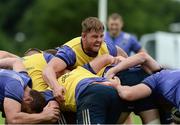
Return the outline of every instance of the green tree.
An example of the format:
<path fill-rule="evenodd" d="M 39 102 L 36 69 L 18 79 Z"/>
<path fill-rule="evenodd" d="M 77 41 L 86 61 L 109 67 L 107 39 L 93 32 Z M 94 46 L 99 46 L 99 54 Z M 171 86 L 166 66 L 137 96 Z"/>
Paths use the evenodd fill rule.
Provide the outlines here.
<path fill-rule="evenodd" d="M 27 49 L 29 47 L 37 47 L 42 49 L 51 48 L 62 45 L 65 42 L 76 36 L 80 36 L 81 34 L 81 21 L 85 18 L 89 16 L 97 16 L 97 1 L 95 0 L 77 0 L 79 1 L 73 0 L 48 0 L 44 1 L 40 0 L 37 0 L 33 7 L 29 9 L 25 15 L 23 20 L 19 23 L 19 30 L 25 33 L 27 37 L 26 45 Z"/>
<path fill-rule="evenodd" d="M 36 47 L 42 49 L 55 48 L 53 47 L 59 46 L 71 39 L 77 36 L 81 36 L 81 21 L 85 18 L 91 16 L 97 16 L 98 10 L 98 0 L 31 0 L 31 2 L 24 1 L 20 0 L 0 0 L 0 18 L 1 16 L 0 25 L 1 30 L 0 35 L 0 41 L 4 41 L 0 45 L 1 49 L 9 49 L 15 52 L 21 53 L 27 49 L 31 47 Z M 180 19 L 180 3 L 172 0 L 112 0 L 108 0 L 108 14 L 115 12 L 122 14 L 125 24 L 124 30 L 135 34 L 140 37 L 143 34 L 154 32 L 158 30 L 168 31 L 170 23 L 174 22 L 178 22 Z M 23 32 L 27 38 L 23 41 L 25 42 L 18 43 L 14 38 L 17 32 Z"/>

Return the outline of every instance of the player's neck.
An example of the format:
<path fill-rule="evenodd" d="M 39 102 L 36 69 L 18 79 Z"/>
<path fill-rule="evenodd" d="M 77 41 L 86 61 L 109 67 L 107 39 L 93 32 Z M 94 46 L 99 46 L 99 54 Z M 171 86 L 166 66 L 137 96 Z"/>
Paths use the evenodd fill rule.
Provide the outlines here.
<path fill-rule="evenodd" d="M 81 45 L 83 52 L 87 55 L 91 57 L 95 57 L 99 54 L 96 52 L 92 52 L 94 51 L 88 50 L 88 49 L 84 43 L 86 42 L 81 41 Z"/>

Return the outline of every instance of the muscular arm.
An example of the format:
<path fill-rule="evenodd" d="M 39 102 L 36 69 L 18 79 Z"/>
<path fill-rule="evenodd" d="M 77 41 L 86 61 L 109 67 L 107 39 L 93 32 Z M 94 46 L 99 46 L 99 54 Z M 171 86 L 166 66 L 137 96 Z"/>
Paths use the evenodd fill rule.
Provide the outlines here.
<path fill-rule="evenodd" d="M 15 71 L 19 72 L 22 71 L 26 71 L 26 70 L 23 63 L 22 64 L 22 60 L 19 58 L 3 58 L 5 59 L 0 59 L 0 66 L 1 68 L 6 67 L 7 68 L 11 68 Z"/>
<path fill-rule="evenodd" d="M 67 66 L 65 62 L 62 60 L 56 57 L 52 58 L 52 59 L 45 68 L 43 72 L 43 77 L 46 82 L 47 84 L 48 82 L 48 84 L 53 91 L 53 93 L 58 102 L 61 103 L 61 101 L 64 101 L 64 97 L 63 96 L 65 91 L 63 87 L 58 84 L 57 78 L 58 74 L 64 70 Z"/>
<path fill-rule="evenodd" d="M 17 58 L 19 57 L 11 53 L 4 51 L 0 51 L 0 59 L 10 57 Z"/>
<path fill-rule="evenodd" d="M 142 67 L 146 72 L 151 74 L 153 72 L 161 69 L 161 66 L 150 56 L 146 53 L 142 52 L 140 53 L 139 53 L 130 57 L 129 57 L 125 59 L 117 65 L 109 70 L 106 74 L 107 77 L 111 75 L 114 75 L 123 70 L 139 65 L 142 65 Z"/>
<path fill-rule="evenodd" d="M 110 55 L 107 54 L 97 57 L 90 62 L 89 63 L 93 70 L 97 73 L 103 68 L 108 65 L 112 63 L 113 63 L 114 57 Z"/>
<path fill-rule="evenodd" d="M 59 87 L 58 83 L 57 78 L 60 73 L 67 67 L 66 63 L 62 60 L 56 57 L 54 57 L 47 65 L 43 71 L 43 76 L 44 80 L 48 83 L 51 88 L 52 89 L 56 88 L 58 85 Z"/>
<path fill-rule="evenodd" d="M 119 72 L 132 67 L 137 65 L 142 64 L 146 61 L 145 60 L 144 58 L 140 58 L 142 57 L 138 55 L 140 54 L 136 54 L 136 55 L 129 57 L 124 60 L 114 67 L 110 69 L 111 73 L 112 71 L 114 75 L 115 74 Z"/>
<path fill-rule="evenodd" d="M 120 97 L 125 100 L 132 101 L 140 99 L 146 97 L 150 95 L 152 91 L 151 90 L 147 85 L 143 84 L 139 84 L 137 85 L 129 87 L 131 86 L 121 86 L 121 85 L 116 88 Z"/>
<path fill-rule="evenodd" d="M 100 70 L 108 65 L 113 64 L 117 64 L 123 60 L 127 58 L 121 57 L 123 56 L 114 57 L 108 54 L 107 54 L 97 57 L 90 62 L 89 63 L 91 67 L 94 71 L 96 73 L 98 73 Z"/>
<path fill-rule="evenodd" d="M 6 116 L 7 122 L 13 124 L 26 123 L 30 124 L 37 123 L 41 123 L 49 121 L 53 119 L 58 119 L 58 113 L 59 113 L 58 109 L 53 109 L 54 112 L 48 112 L 51 110 L 49 110 L 50 108 L 45 111 L 41 112 L 43 113 L 35 114 L 30 114 L 22 112 L 21 111 L 21 104 L 18 102 L 14 100 L 9 98 L 5 98 L 4 101 L 4 109 Z"/>

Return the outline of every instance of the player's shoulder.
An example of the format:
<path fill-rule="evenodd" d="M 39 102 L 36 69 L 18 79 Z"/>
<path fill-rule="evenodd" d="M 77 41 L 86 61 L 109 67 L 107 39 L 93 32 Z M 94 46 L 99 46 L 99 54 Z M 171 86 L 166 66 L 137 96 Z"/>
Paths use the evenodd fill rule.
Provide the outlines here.
<path fill-rule="evenodd" d="M 81 43 L 81 37 L 78 37 L 74 38 L 66 43 L 64 45 L 68 46 L 72 48 L 73 48 L 80 45 Z"/>
<path fill-rule="evenodd" d="M 133 37 L 134 36 L 130 33 L 124 32 L 122 32 L 122 35 L 124 39 L 129 39 Z"/>

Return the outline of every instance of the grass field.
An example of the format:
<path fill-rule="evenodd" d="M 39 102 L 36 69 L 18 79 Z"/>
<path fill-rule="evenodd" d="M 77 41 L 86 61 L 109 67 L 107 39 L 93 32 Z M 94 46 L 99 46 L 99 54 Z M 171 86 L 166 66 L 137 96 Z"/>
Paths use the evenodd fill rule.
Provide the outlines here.
<path fill-rule="evenodd" d="M 136 124 L 142 124 L 140 117 L 137 116 L 133 114 L 133 123 Z"/>
<path fill-rule="evenodd" d="M 133 114 L 133 123 L 136 124 L 141 124 L 141 121 L 139 117 Z M 4 120 L 1 116 L 0 118 L 0 124 L 4 124 Z M 1 112 L 0 114 L 1 115 Z"/>
<path fill-rule="evenodd" d="M 1 112 L 0 114 L 0 124 L 4 124 L 4 120 L 1 116 Z"/>

